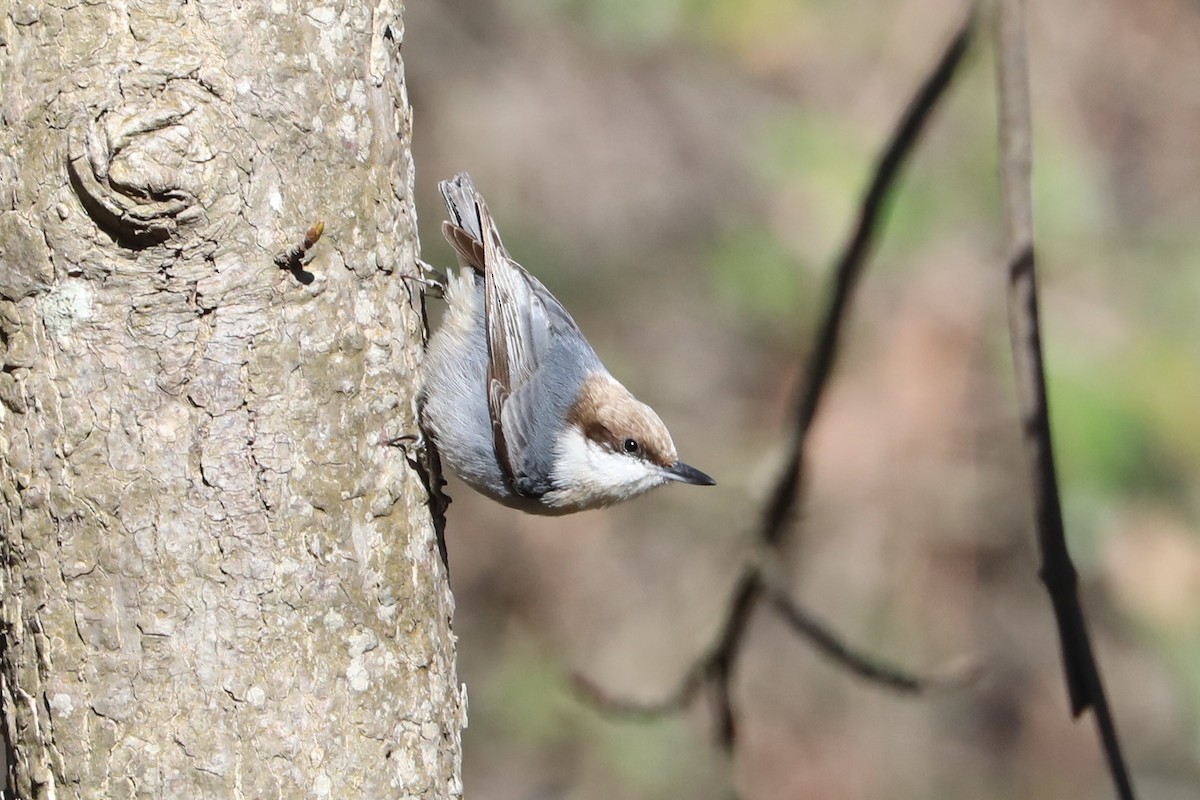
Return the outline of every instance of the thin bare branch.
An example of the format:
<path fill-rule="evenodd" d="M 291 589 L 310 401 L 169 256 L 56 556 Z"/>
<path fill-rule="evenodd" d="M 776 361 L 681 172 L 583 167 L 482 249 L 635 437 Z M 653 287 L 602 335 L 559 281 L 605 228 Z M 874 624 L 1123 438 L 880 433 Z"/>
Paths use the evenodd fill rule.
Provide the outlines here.
<path fill-rule="evenodd" d="M 580 699 L 604 713 L 616 716 L 629 717 L 655 717 L 681 710 L 691 703 L 701 685 L 704 674 L 700 664 L 694 667 L 672 693 L 661 699 L 648 701 L 638 701 L 612 694 L 582 673 L 572 673 L 571 678 L 571 687 Z"/>
<path fill-rule="evenodd" d="M 800 498 L 802 458 L 806 437 L 834 366 L 837 345 L 854 289 L 877 235 L 883 210 L 903 165 L 919 140 L 930 117 L 957 72 L 975 31 L 974 7 L 908 105 L 876 164 L 875 172 L 860 205 L 856 225 L 834 270 L 834 284 L 807 371 L 808 379 L 797 399 L 795 430 L 787 462 L 776 483 L 758 537 L 771 556 L 778 552 L 790 529 L 788 523 Z M 648 706 L 611 697 L 587 681 L 575 680 L 580 694 L 602 710 L 636 714 L 659 713 L 678 708 L 692 699 L 700 681 L 706 681 L 713 694 L 716 736 L 723 749 L 731 750 L 737 739 L 737 722 L 730 691 L 743 639 L 760 600 L 770 600 L 796 630 L 855 673 L 908 691 L 929 685 L 928 679 L 905 675 L 851 649 L 793 605 L 769 593 L 759 562 L 749 565 L 731 593 L 725 625 L 710 651 L 696 661 L 677 692 L 665 702 Z"/>
<path fill-rule="evenodd" d="M 1086 625 L 1085 617 L 1078 595 L 1078 577 L 1068 551 L 1054 461 L 1042 353 L 1036 281 L 1031 182 L 1032 168 L 1032 137 L 1026 45 L 1024 0 L 999 0 L 996 33 L 999 109 L 1000 170 L 1006 225 L 1010 333 L 1019 402 L 1032 477 L 1036 527 L 1041 559 L 1040 576 L 1050 596 L 1058 627 L 1063 665 L 1073 715 L 1078 716 L 1091 707 L 1118 796 L 1131 800 L 1134 795 Z"/>
<path fill-rule="evenodd" d="M 777 551 L 785 540 L 795 508 L 801 496 L 803 455 L 808 433 L 833 370 L 843 322 L 848 313 L 852 295 L 878 232 L 882 211 L 903 166 L 961 64 L 975 30 L 974 5 L 934 67 L 910 101 L 882 153 L 860 205 L 857 222 L 834 271 L 834 284 L 807 368 L 807 380 L 798 397 L 792 444 L 786 463 L 777 480 L 763 518 L 759 539 L 768 550 Z M 736 725 L 728 689 L 740 650 L 740 643 L 765 586 L 757 568 L 739 583 L 725 630 L 711 658 L 714 669 L 719 741 L 728 749 L 736 738 Z"/>
<path fill-rule="evenodd" d="M 716 719 L 715 730 L 718 743 L 725 751 L 731 751 L 737 737 L 737 721 L 732 705 L 731 690 L 736 661 L 741 651 L 741 644 L 764 588 L 760 565 L 756 563 L 748 568 L 735 588 L 723 632 L 705 662 L 706 672 L 711 678 L 712 700 Z"/>
<path fill-rule="evenodd" d="M 767 586 L 765 598 L 797 634 L 807 639 L 824 655 L 856 676 L 898 692 L 918 694 L 930 691 L 961 687 L 975 680 L 983 671 L 974 659 L 959 660 L 933 673 L 921 675 L 882 661 L 876 657 L 853 648 L 827 627 L 798 606 L 779 587 Z"/>
<path fill-rule="evenodd" d="M 974 34 L 976 13 L 973 7 L 932 71 L 928 75 L 911 101 L 882 153 L 869 186 L 860 203 L 856 225 L 837 263 L 832 290 L 807 367 L 807 380 L 797 398 L 795 424 L 790 450 L 783 469 L 777 479 L 764 515 L 762 539 L 769 544 L 778 543 L 784 538 L 799 498 L 802 485 L 803 453 L 808 434 L 834 367 L 843 322 L 847 315 L 854 290 L 878 233 L 881 214 L 902 167 L 918 141 L 932 113 L 954 77 Z"/>

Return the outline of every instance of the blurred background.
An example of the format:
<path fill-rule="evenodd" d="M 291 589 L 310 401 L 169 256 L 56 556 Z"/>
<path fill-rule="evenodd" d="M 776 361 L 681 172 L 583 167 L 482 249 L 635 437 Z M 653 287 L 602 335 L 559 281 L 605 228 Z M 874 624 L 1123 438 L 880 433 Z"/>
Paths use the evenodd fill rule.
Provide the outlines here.
<path fill-rule="evenodd" d="M 467 169 L 489 201 L 511 252 L 560 296 L 616 376 L 667 420 L 683 458 L 718 478 L 717 488 L 671 487 L 616 509 L 537 520 L 490 504 L 454 482 L 448 529 L 461 673 L 471 696 L 464 771 L 469 797 L 490 800 L 727 798 L 735 785 L 742 798 L 1091 798 L 1112 796 L 1090 719 L 1070 721 L 1049 603 L 1037 579 L 1028 482 L 1015 408 L 1005 311 L 990 20 L 906 171 L 853 309 L 838 370 L 808 448 L 808 493 L 784 567 L 795 599 L 858 647 L 917 671 L 936 670 L 966 655 L 988 666 L 970 687 L 917 697 L 898 695 L 846 675 L 764 610 L 753 619 L 733 692 L 742 727 L 733 760 L 717 755 L 704 701 L 657 721 L 612 720 L 575 699 L 568 676 L 579 671 L 614 695 L 646 702 L 667 697 L 718 629 L 775 471 L 830 270 L 878 152 L 911 94 L 957 27 L 966 7 L 955 0 L 414 0 L 407 7 L 404 58 L 414 117 L 423 257 L 443 267 L 453 260 L 441 237 L 437 180 Z M 1141 798 L 1200 797 L 1200 46 L 1200 4 L 1182 0 L 1069 0 L 1030 5 L 1037 227 L 1052 412 L 1070 538 L 1114 711 Z"/>

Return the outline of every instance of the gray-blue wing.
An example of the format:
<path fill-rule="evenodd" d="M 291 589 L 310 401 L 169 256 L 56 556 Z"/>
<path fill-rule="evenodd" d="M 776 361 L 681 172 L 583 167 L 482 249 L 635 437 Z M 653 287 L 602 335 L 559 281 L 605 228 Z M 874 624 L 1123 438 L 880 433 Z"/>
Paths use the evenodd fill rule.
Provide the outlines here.
<path fill-rule="evenodd" d="M 549 490 L 558 420 L 565 419 L 583 374 L 600 363 L 571 317 L 552 294 L 507 254 L 487 206 L 464 173 L 442 184 L 442 192 L 455 222 L 442 225 L 461 262 L 484 273 L 485 320 L 489 358 L 487 390 L 496 456 L 514 493 L 535 497 Z"/>

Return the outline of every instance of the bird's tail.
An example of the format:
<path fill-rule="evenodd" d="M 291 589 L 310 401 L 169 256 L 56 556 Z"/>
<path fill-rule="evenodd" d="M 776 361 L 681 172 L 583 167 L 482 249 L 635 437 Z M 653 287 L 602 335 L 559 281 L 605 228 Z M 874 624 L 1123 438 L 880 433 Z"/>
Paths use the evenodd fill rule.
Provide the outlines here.
<path fill-rule="evenodd" d="M 507 259 L 508 255 L 483 198 L 475 188 L 468 174 L 464 172 L 447 181 L 440 182 L 439 187 L 451 217 L 441 225 L 443 234 L 456 251 L 461 266 L 471 267 L 480 272 L 485 272 L 485 236 L 490 239 L 497 255 Z"/>
<path fill-rule="evenodd" d="M 482 197 L 475 188 L 468 174 L 464 172 L 457 175 L 452 179 L 440 182 L 439 187 L 451 218 L 442 224 L 443 235 L 456 251 L 460 266 L 472 268 L 481 273 L 485 271 L 482 220 L 486 217 L 490 225 L 490 217 L 485 210 L 486 206 Z"/>
<path fill-rule="evenodd" d="M 468 174 L 464 172 L 457 175 L 452 179 L 439 182 L 439 188 L 450 215 L 450 223 L 462 229 L 477 241 L 482 242 L 482 233 L 480 226 L 477 204 L 483 201 Z"/>

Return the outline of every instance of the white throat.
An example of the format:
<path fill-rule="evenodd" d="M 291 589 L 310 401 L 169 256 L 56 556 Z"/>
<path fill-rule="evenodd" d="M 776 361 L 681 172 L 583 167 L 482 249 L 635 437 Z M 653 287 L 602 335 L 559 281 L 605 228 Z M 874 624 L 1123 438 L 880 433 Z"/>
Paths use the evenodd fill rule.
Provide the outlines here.
<path fill-rule="evenodd" d="M 570 424 L 559 437 L 552 477 L 555 488 L 543 495 L 543 501 L 552 506 L 566 510 L 581 510 L 599 507 L 627 500 L 665 483 L 666 479 L 658 467 L 633 457 L 612 451 L 585 436 L 579 427 Z"/>

